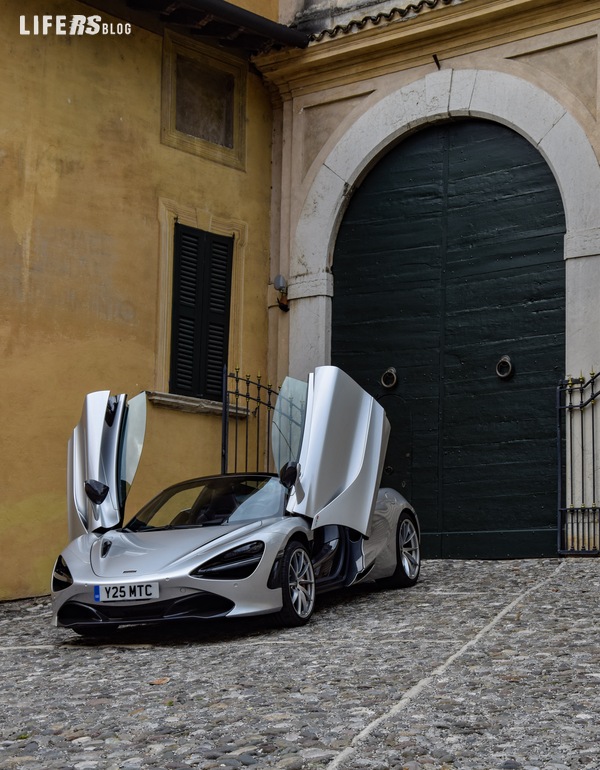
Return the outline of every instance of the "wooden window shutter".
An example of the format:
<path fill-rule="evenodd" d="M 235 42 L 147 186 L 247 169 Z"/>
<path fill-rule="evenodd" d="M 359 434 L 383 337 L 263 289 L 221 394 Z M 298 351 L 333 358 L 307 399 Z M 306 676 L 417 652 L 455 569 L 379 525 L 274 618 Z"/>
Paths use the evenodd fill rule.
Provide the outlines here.
<path fill-rule="evenodd" d="M 178 394 L 217 400 L 222 399 L 222 378 L 223 366 L 226 362 L 228 345 L 233 245 L 233 238 L 216 235 L 176 223 L 175 228 L 171 351 L 170 391 Z"/>

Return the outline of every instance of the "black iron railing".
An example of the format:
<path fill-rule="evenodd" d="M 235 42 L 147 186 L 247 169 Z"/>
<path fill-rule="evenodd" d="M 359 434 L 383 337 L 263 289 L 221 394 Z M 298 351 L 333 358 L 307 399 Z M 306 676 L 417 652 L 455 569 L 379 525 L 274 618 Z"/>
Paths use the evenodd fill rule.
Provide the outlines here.
<path fill-rule="evenodd" d="M 253 380 L 250 375 L 240 376 L 239 368 L 230 374 L 224 366 L 223 375 L 223 403 L 221 472 L 274 472 L 271 445 L 271 427 L 278 392 L 270 384 L 264 384 L 260 374 Z"/>
<path fill-rule="evenodd" d="M 582 376 L 576 378 L 570 377 L 560 382 L 557 391 L 557 421 L 559 507 L 559 553 L 569 555 L 600 555 L 600 510 L 598 496 L 600 489 L 600 474 L 597 438 L 600 417 L 597 400 L 600 395 L 600 374 L 592 372 L 587 380 Z"/>
<path fill-rule="evenodd" d="M 241 377 L 239 368 L 229 374 L 224 366 L 223 377 L 222 453 L 221 473 L 279 472 L 286 462 L 298 459 L 306 406 L 306 383 L 286 378 L 283 388 L 275 388 L 269 383 L 265 385 L 260 374 L 253 380 L 249 374 Z"/>

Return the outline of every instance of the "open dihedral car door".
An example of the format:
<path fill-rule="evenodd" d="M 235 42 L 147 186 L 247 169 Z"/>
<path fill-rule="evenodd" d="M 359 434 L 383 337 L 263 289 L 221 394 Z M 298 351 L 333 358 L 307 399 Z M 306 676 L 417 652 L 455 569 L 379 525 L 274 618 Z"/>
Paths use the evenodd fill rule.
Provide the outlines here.
<path fill-rule="evenodd" d="M 110 391 L 99 391 L 88 394 L 85 398 L 80 421 L 74 430 L 68 446 L 67 477 L 67 493 L 69 536 L 70 540 L 84 533 L 115 528 L 122 525 L 125 501 L 139 462 L 144 438 L 146 417 L 146 396 L 142 393 L 128 401 L 125 395 L 110 396 Z"/>
<path fill-rule="evenodd" d="M 329 524 L 346 526 L 367 535 L 381 477 L 390 428 L 383 408 L 353 380 L 337 367 L 325 366 L 317 368 L 309 380 L 304 428 L 300 452 L 298 476 L 288 502 L 287 511 L 313 518 L 313 528 Z"/>

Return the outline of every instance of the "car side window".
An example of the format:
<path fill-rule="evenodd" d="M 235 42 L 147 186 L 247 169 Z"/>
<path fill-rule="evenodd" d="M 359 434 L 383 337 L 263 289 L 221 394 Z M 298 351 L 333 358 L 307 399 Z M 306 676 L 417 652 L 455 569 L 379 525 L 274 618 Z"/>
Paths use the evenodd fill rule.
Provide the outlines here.
<path fill-rule="evenodd" d="M 245 520 L 257 519 L 279 515 L 283 513 L 284 496 L 285 492 L 284 488 L 277 479 L 271 479 L 259 490 L 246 498 L 229 518 L 230 522 Z"/>

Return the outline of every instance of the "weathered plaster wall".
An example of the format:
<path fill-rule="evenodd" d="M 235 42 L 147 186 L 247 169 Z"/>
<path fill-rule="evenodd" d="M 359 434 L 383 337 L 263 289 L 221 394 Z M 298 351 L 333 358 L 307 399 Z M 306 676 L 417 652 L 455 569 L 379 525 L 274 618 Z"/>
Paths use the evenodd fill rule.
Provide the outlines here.
<path fill-rule="evenodd" d="M 383 13 L 389 13 L 393 9 L 402 8 L 410 4 L 413 0 L 282 0 L 280 13 L 283 23 L 289 24 L 293 22 L 300 25 L 304 29 L 315 31 L 333 27 L 338 24 L 346 24 L 352 20 L 359 20 L 367 16 L 376 16 Z"/>
<path fill-rule="evenodd" d="M 278 0 L 237 0 L 234 4 L 249 11 L 270 19 L 274 21 L 278 21 L 279 13 L 279 4 Z"/>
<path fill-rule="evenodd" d="M 0 33 L 0 347 L 2 366 L 2 419 L 0 507 L 0 599 L 48 592 L 52 563 L 66 541 L 65 476 L 67 439 L 79 416 L 84 393 L 102 388 L 131 393 L 158 389 L 165 351 L 158 348 L 158 308 L 170 299 L 161 296 L 160 200 L 171 200 L 196 212 L 200 226 L 214 219 L 246 225 L 243 289 L 236 312 L 238 333 L 232 354 L 240 365 L 253 371 L 266 369 L 266 288 L 268 280 L 271 107 L 260 78 L 250 72 L 247 85 L 247 155 L 245 172 L 160 144 L 162 38 L 134 27 L 131 36 L 20 36 L 18 15 L 95 13 L 92 7 L 75 2 L 25 2 L 5 5 Z M 130 500 L 132 509 L 164 485 L 185 477 L 219 469 L 220 418 L 188 414 L 150 406 L 146 448 Z M 261 12 L 261 3 L 247 3 L 254 11 Z"/>
<path fill-rule="evenodd" d="M 282 169 L 280 215 L 274 218 L 280 250 L 277 270 L 289 277 L 290 312 L 284 322 L 272 310 L 271 321 L 282 335 L 289 328 L 288 350 L 279 342 L 279 368 L 297 376 L 330 359 L 330 302 L 335 289 L 330 269 L 337 228 L 354 187 L 393 142 L 425 123 L 468 114 L 506 123 L 537 145 L 555 173 L 565 203 L 568 230 L 565 242 L 567 281 L 567 350 L 566 371 L 600 367 L 600 346 L 593 330 L 600 324 L 600 311 L 591 298 L 600 291 L 600 275 L 595 267 L 600 249 L 600 210 L 597 203 L 600 192 L 600 132 L 598 123 L 600 3 L 564 2 L 560 14 L 529 1 L 503 9 L 498 2 L 467 2 L 461 5 L 443 6 L 410 20 L 369 27 L 311 45 L 305 52 L 263 58 L 261 68 L 281 96 Z M 431 54 L 438 56 L 440 72 Z"/>

